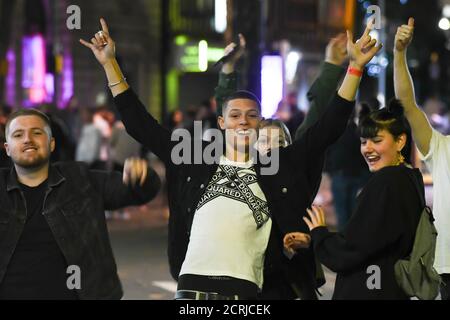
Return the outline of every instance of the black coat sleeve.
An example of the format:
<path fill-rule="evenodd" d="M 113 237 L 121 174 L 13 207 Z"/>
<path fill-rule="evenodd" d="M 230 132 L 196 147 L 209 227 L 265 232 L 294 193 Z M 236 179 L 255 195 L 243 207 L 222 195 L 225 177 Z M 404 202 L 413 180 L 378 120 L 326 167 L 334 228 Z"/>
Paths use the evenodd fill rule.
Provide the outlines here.
<path fill-rule="evenodd" d="M 141 205 L 147 203 L 155 197 L 160 189 L 161 181 L 158 175 L 152 168 L 148 167 L 147 177 L 142 187 L 139 183 L 133 186 L 123 184 L 122 174 L 118 172 L 110 172 L 94 170 L 90 170 L 90 178 L 95 188 L 99 191 L 103 198 L 105 210 L 114 210 L 128 206 Z"/>
<path fill-rule="evenodd" d="M 155 154 L 167 165 L 170 160 L 172 147 L 171 140 L 171 135 L 170 131 L 161 126 L 156 119 L 151 116 L 131 88 L 114 98 L 114 101 L 121 116 L 127 132 L 137 141 L 146 147 Z"/>
<path fill-rule="evenodd" d="M 355 104 L 355 101 L 349 101 L 335 94 L 322 117 L 313 125 L 298 139 L 292 144 L 292 153 L 296 158 L 301 159 L 307 158 L 309 162 L 313 163 L 317 161 L 317 158 L 322 156 L 329 145 L 333 144 L 344 132 Z"/>
<path fill-rule="evenodd" d="M 319 74 L 307 94 L 307 97 L 310 103 L 310 108 L 302 124 L 300 125 L 295 134 L 295 139 L 300 139 L 302 135 L 306 132 L 306 130 L 317 122 L 325 111 L 331 99 L 332 99 L 344 70 L 344 68 L 325 62 L 321 65 Z"/>

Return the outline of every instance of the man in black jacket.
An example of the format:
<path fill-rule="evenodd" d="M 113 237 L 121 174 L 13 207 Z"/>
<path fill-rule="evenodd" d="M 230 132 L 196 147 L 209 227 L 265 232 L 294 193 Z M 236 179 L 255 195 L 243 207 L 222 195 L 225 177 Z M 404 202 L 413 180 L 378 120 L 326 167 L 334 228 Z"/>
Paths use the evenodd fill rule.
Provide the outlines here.
<path fill-rule="evenodd" d="M 6 150 L 13 163 L 13 169 L 0 169 L 0 299 L 121 299 L 122 290 L 106 227 L 104 211 L 117 209 L 126 206 L 144 204 L 155 196 L 160 186 L 160 181 L 155 172 L 148 167 L 143 159 L 128 159 L 122 175 L 116 172 L 89 171 L 86 165 L 78 163 L 62 163 L 50 165 L 49 158 L 56 145 L 50 127 L 50 122 L 46 115 L 36 110 L 31 109 L 19 111 L 11 115 L 6 125 Z"/>
<path fill-rule="evenodd" d="M 81 40 L 82 44 L 90 48 L 105 70 L 113 96 L 126 128 L 130 135 L 157 155 L 166 165 L 170 211 L 169 228 L 169 260 L 172 276 L 178 280 L 177 299 L 237 299 L 254 297 L 261 288 L 264 259 L 279 255 L 281 237 L 270 237 L 271 224 L 276 223 L 283 234 L 295 231 L 307 233 L 308 229 L 300 216 L 311 203 L 317 181 L 317 168 L 326 148 L 338 138 L 344 130 L 353 107 L 363 68 L 380 49 L 370 37 L 368 27 L 360 41 L 355 44 L 349 32 L 347 45 L 350 59 L 350 68 L 340 89 L 323 115 L 301 138 L 288 147 L 271 152 L 279 152 L 278 170 L 272 174 L 263 174 L 266 168 L 251 158 L 249 152 L 253 131 L 257 129 L 261 120 L 260 104 L 252 94 L 247 92 L 236 92 L 225 101 L 218 121 L 221 129 L 225 130 L 225 152 L 219 152 L 220 162 L 211 164 L 201 157 L 212 147 L 206 143 L 194 145 L 193 159 L 202 161 L 174 161 L 173 154 L 179 143 L 171 138 L 171 133 L 162 127 L 147 111 L 128 85 L 115 58 L 115 44 L 109 35 L 106 23 L 101 19 L 103 34 L 97 33 L 90 43 Z M 312 250 L 305 249 L 300 255 L 303 261 L 298 271 L 302 276 L 301 298 L 306 299 L 315 299 L 315 264 Z"/>

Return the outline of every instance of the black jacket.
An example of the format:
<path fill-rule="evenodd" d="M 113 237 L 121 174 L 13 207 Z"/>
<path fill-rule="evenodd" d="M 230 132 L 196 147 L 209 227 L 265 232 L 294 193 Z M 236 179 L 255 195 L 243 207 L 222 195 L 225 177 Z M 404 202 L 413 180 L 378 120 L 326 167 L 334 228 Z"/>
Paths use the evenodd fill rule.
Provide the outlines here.
<path fill-rule="evenodd" d="M 81 289 L 76 291 L 80 299 L 120 299 L 123 294 L 107 230 L 105 219 L 105 210 L 112 210 L 132 205 L 138 205 L 146 203 L 156 195 L 160 186 L 160 180 L 156 173 L 149 168 L 147 180 L 143 186 L 131 187 L 125 186 L 122 182 L 122 174 L 115 172 L 90 171 L 85 164 L 74 163 L 59 163 L 49 166 L 48 188 L 44 202 L 43 214 L 68 264 L 80 267 L 81 273 Z M 21 235 L 27 216 L 25 200 L 20 188 L 15 169 L 0 169 L 0 172 L 0 254 L 0 283 L 4 277 L 10 260 Z"/>
<path fill-rule="evenodd" d="M 412 178 L 419 182 L 423 193 L 423 181 L 419 169 L 410 169 L 404 166 L 384 167 L 371 178 L 358 197 L 355 209 L 346 227 L 342 233 L 331 233 L 324 227 L 316 228 L 311 232 L 314 248 L 318 258 L 324 265 L 337 273 L 335 288 L 333 299 L 404 299 L 408 298 L 396 283 L 394 271 L 394 265 L 399 259 L 407 256 L 412 249 L 415 233 L 422 209 L 421 202 Z M 367 285 L 368 279 L 375 272 L 368 268 L 373 265 L 379 268 L 381 285 L 380 289 L 369 289 Z"/>
<path fill-rule="evenodd" d="M 317 123 L 313 126 L 297 141 L 279 152 L 280 161 L 278 173 L 274 175 L 261 175 L 261 166 L 255 165 L 259 184 L 266 197 L 273 221 L 282 234 L 295 231 L 309 233 L 308 228 L 301 218 L 313 201 L 317 177 L 317 168 L 322 166 L 322 162 L 316 160 L 324 154 L 326 148 L 336 140 L 343 132 L 355 104 L 336 95 L 326 112 Z M 160 125 L 148 112 L 131 89 L 115 97 L 115 101 L 128 133 L 134 138 L 153 152 L 165 163 L 168 186 L 169 207 L 170 207 L 168 252 L 171 275 L 177 279 L 186 254 L 193 218 L 198 202 L 211 178 L 218 168 L 218 164 L 181 164 L 175 165 L 171 159 L 172 149 L 180 142 L 171 140 L 171 133 Z M 305 296 L 309 297 L 314 294 L 315 285 L 315 266 L 313 249 L 306 249 L 297 254 L 303 268 L 299 272 L 303 278 Z M 283 245 L 281 237 L 271 236 L 266 253 L 266 268 L 273 268 L 280 263 Z M 200 148 L 202 152 L 207 145 L 204 141 Z"/>

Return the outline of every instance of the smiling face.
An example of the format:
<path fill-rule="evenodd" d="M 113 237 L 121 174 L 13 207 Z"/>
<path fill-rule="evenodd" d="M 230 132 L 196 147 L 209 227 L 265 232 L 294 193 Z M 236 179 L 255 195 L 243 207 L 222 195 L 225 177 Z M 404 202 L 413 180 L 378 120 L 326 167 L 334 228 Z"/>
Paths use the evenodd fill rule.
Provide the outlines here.
<path fill-rule="evenodd" d="M 257 131 L 261 118 L 260 112 L 257 104 L 255 101 L 248 99 L 233 99 L 228 102 L 226 107 L 223 112 L 223 116 L 218 116 L 218 122 L 221 129 L 226 130 L 225 134 L 227 147 L 237 151 L 247 150 L 244 152 L 248 152 L 249 146 L 256 142 L 257 135 Z"/>
<path fill-rule="evenodd" d="M 269 150 L 277 148 L 286 146 L 287 142 L 283 131 L 278 127 L 274 125 L 263 127 L 259 129 L 258 140 L 257 146 L 258 150 L 261 154 L 266 154 Z"/>
<path fill-rule="evenodd" d="M 378 131 L 376 136 L 372 138 L 361 138 L 361 152 L 368 165 L 371 172 L 375 172 L 385 167 L 395 165 L 398 163 L 399 153 L 405 145 L 406 141 L 406 134 L 401 134 L 397 139 L 388 131 L 384 129 Z"/>
<path fill-rule="evenodd" d="M 6 151 L 8 155 L 16 166 L 29 169 L 41 167 L 48 164 L 51 154 L 55 147 L 55 142 L 51 135 L 50 129 L 45 121 L 38 116 L 32 115 L 27 115 L 15 118 L 9 123 L 5 145 Z"/>

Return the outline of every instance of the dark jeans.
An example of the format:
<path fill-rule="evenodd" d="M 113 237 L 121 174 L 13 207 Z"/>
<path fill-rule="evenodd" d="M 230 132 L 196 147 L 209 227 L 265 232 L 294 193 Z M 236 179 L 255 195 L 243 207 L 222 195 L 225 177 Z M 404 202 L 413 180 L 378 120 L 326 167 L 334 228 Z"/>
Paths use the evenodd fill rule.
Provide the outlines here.
<path fill-rule="evenodd" d="M 331 189 L 333 196 L 333 200 L 337 219 L 337 223 L 338 231 L 342 231 L 344 227 L 350 218 L 356 202 L 356 197 L 358 192 L 365 184 L 368 178 L 368 173 L 364 173 L 358 176 L 352 176 L 346 175 L 340 172 L 336 172 L 331 174 L 332 183 L 331 184 Z"/>
<path fill-rule="evenodd" d="M 450 300 L 450 274 L 441 274 L 441 277 L 443 282 L 441 285 L 441 290 L 440 288 L 441 296 L 442 300 Z"/>

